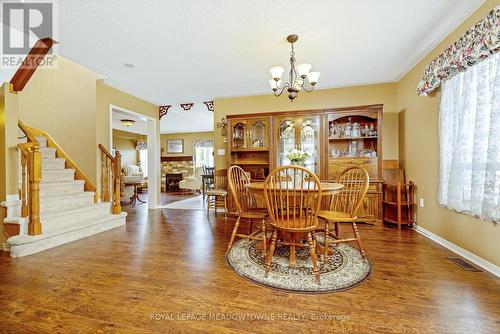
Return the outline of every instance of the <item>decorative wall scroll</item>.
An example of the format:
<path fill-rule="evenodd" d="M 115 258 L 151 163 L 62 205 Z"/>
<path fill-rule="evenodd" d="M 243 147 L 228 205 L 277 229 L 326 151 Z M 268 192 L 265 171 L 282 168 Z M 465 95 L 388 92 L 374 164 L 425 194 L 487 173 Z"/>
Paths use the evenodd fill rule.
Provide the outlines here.
<path fill-rule="evenodd" d="M 203 102 L 206 106 L 208 110 L 209 111 L 214 112 L 214 101 L 205 101 L 207 102 Z"/>
<path fill-rule="evenodd" d="M 449 47 L 440 55 L 433 60 L 426 66 L 423 77 L 419 83 L 417 89 L 417 93 L 422 96 L 426 96 L 442 84 L 443 81 L 448 80 L 484 59 L 500 51 L 500 6 L 498 6 L 490 12 L 487 17 L 482 20 L 463 34 L 458 41 Z"/>
<path fill-rule="evenodd" d="M 141 141 L 137 141 L 136 146 L 136 150 L 143 150 L 147 149 L 147 142 L 144 140 L 139 140 Z"/>
<path fill-rule="evenodd" d="M 187 111 L 191 109 L 194 104 L 195 103 L 186 103 L 184 104 L 180 104 L 181 108 L 185 111 Z"/>
<path fill-rule="evenodd" d="M 168 111 L 171 106 L 172 105 L 167 105 L 163 106 L 159 106 L 159 119 L 160 119 L 167 114 Z"/>

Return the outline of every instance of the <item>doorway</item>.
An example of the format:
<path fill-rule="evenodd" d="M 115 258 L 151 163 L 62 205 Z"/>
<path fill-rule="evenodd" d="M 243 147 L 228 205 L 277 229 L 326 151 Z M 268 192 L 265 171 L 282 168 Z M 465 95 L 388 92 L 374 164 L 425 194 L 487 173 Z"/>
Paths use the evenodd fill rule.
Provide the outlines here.
<path fill-rule="evenodd" d="M 160 204 L 160 198 L 159 194 L 160 184 L 160 158 L 160 151 L 159 142 L 157 136 L 159 132 L 159 124 L 158 120 L 130 110 L 114 105 L 110 105 L 109 110 L 109 120 L 110 124 L 109 135 L 110 148 L 114 149 L 113 130 L 123 131 L 137 134 L 143 138 L 137 140 L 136 148 L 137 166 L 140 170 L 138 176 L 143 178 L 147 185 L 147 197 L 143 195 L 143 199 L 147 198 L 147 205 L 149 209 L 156 209 Z M 127 170 L 127 165 L 121 164 Z M 128 120 L 132 122 L 122 121 Z"/>

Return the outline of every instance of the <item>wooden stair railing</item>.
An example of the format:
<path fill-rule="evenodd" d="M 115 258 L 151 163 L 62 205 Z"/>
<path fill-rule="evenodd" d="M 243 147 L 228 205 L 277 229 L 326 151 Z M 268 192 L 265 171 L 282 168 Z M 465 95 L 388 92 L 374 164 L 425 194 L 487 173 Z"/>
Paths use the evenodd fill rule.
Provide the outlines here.
<path fill-rule="evenodd" d="M 101 202 L 111 202 L 112 212 L 114 214 L 121 214 L 121 208 L 120 199 L 121 197 L 121 182 L 120 178 L 121 174 L 121 156 L 119 151 L 116 151 L 114 158 L 103 145 L 99 144 L 98 146 L 101 152 Z"/>
<path fill-rule="evenodd" d="M 21 152 L 22 182 L 21 188 L 22 216 L 29 217 L 28 230 L 28 235 L 39 235 L 42 231 L 42 227 L 40 221 L 40 214 L 39 192 L 42 173 L 42 160 L 40 150 L 40 145 L 36 137 L 43 137 L 47 139 L 47 146 L 52 147 L 56 149 L 56 157 L 65 159 L 65 167 L 70 168 L 75 170 L 75 179 L 84 180 L 84 190 L 89 191 L 94 193 L 94 202 L 98 201 L 97 190 L 95 186 L 90 180 L 76 164 L 62 149 L 49 134 L 41 130 L 27 126 L 19 120 L 17 125 L 25 134 L 29 143 L 22 143 L 18 145 Z"/>

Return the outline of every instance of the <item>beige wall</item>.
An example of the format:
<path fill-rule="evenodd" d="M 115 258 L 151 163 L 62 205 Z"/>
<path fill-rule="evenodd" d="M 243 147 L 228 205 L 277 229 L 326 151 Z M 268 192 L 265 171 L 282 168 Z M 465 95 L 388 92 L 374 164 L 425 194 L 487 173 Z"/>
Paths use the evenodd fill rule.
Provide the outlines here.
<path fill-rule="evenodd" d="M 144 138 L 144 136 L 119 130 L 113 129 L 113 148 L 119 151 L 121 155 L 121 168 L 125 168 L 127 165 L 138 165 L 139 158 L 138 153 L 136 149 L 137 141 Z"/>
<path fill-rule="evenodd" d="M 97 85 L 96 101 L 97 109 L 97 117 L 96 121 L 97 127 L 97 142 L 100 143 L 110 150 L 110 107 L 111 105 L 150 117 L 154 119 L 158 119 L 158 106 L 150 103 L 112 87 L 98 80 Z M 160 198 L 161 179 L 158 176 L 157 189 L 157 198 Z M 160 141 L 159 123 L 158 125 L 155 137 L 156 142 Z M 96 151 L 96 164 L 101 164 L 98 155 Z M 100 182 L 100 169 L 98 169 L 98 186 Z"/>
<path fill-rule="evenodd" d="M 198 132 L 186 133 L 164 134 L 161 135 L 161 148 L 162 150 L 161 155 L 170 157 L 181 156 L 193 156 L 195 152 L 194 153 L 193 141 L 196 139 L 214 139 L 214 132 Z M 184 139 L 184 153 L 180 154 L 167 154 L 167 139 Z"/>
<path fill-rule="evenodd" d="M 441 43 L 420 62 L 397 84 L 400 138 L 400 157 L 407 174 L 407 178 L 415 182 L 418 186 L 417 197 L 425 199 L 425 208 L 418 208 L 417 217 L 418 224 L 445 239 L 495 264 L 500 266 L 500 226 L 493 223 L 480 221 L 472 217 L 461 214 L 439 207 L 437 201 L 439 166 L 438 120 L 440 97 L 439 92 L 433 97 L 419 97 L 416 93 L 417 84 L 421 77 L 427 64 L 447 47 L 457 40 L 461 34 L 487 15 L 500 1 L 488 1 L 472 15 Z"/>
<path fill-rule="evenodd" d="M 0 88 L 0 202 L 6 201 L 8 195 L 16 195 L 18 191 L 18 169 L 17 146 L 17 139 L 18 135 L 17 131 L 18 105 L 18 95 L 10 92 L 9 84 L 3 84 Z M 7 240 L 3 232 L 4 226 L 3 221 L 6 215 L 6 210 L 0 207 L 0 244 Z"/>
<path fill-rule="evenodd" d="M 48 132 L 63 149 L 80 167 L 85 174 L 94 182 L 96 181 L 96 103 L 96 86 L 97 74 L 63 57 L 59 57 L 57 69 L 37 70 L 22 92 L 18 92 L 19 100 L 19 117 L 25 124 Z"/>
<path fill-rule="evenodd" d="M 396 93 L 396 83 L 380 84 L 327 89 L 322 89 L 309 93 L 300 93 L 298 98 L 291 104 L 286 94 L 276 99 L 272 94 L 231 98 L 221 98 L 215 99 L 214 125 L 223 117 L 229 114 L 239 114 L 298 110 L 321 109 L 377 104 L 384 104 L 383 127 L 383 159 L 398 159 L 398 125 Z M 219 130 L 215 125 L 215 148 L 226 148 Z M 215 156 L 215 163 L 218 168 L 224 168 L 226 164 L 226 156 Z"/>

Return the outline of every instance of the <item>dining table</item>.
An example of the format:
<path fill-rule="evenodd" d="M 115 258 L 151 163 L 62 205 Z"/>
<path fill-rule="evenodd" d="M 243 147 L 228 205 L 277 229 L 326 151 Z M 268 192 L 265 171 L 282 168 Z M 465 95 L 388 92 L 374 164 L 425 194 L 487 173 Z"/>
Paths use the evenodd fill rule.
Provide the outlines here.
<path fill-rule="evenodd" d="M 324 181 L 320 182 L 322 196 L 330 196 L 335 194 L 341 191 L 344 186 L 343 184 L 333 182 Z M 264 189 L 264 183 L 266 182 L 260 181 L 251 182 L 246 186 L 249 191 L 255 194 L 262 195 L 263 197 Z M 303 191 L 313 191 L 318 192 L 318 189 L 311 183 L 310 187 L 309 185 L 300 188 L 304 188 Z M 292 187 L 288 187 L 289 190 L 292 190 Z M 282 181 L 287 182 L 292 183 L 292 181 Z M 304 181 L 307 182 L 309 181 Z"/>
<path fill-rule="evenodd" d="M 344 187 L 344 185 L 339 183 L 324 181 L 320 181 L 321 189 L 321 196 L 332 196 L 340 192 Z M 248 184 L 246 186 L 249 191 L 255 195 L 264 196 L 264 181 L 258 181 L 256 182 L 251 182 Z M 299 190 L 305 188 L 303 191 L 310 191 L 319 192 L 319 189 L 312 184 L 300 188 Z M 318 254 L 323 254 L 323 247 L 317 243 L 316 245 Z M 298 236 L 298 234 L 295 234 L 294 239 L 302 239 L 305 243 L 305 236 Z M 280 233 L 278 238 L 282 239 L 293 236 L 289 236 Z M 295 256 L 292 256 L 290 260 L 291 260 L 291 266 L 295 266 Z M 294 182 L 290 181 L 282 181 L 285 182 L 289 182 L 288 187 L 293 188 L 289 186 Z"/>

